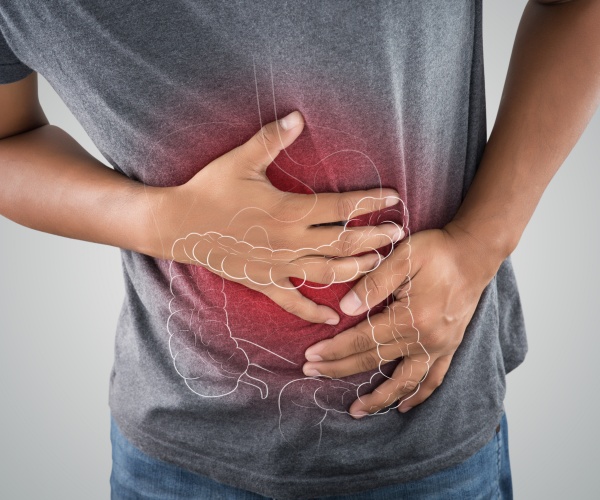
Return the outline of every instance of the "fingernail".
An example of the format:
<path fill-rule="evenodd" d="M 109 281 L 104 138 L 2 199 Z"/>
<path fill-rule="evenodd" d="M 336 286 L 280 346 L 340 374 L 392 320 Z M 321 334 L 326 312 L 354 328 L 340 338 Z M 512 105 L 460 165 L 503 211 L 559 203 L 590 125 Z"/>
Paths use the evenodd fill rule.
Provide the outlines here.
<path fill-rule="evenodd" d="M 414 407 L 404 407 L 399 410 L 401 413 L 405 413 L 412 409 Z"/>
<path fill-rule="evenodd" d="M 356 313 L 362 305 L 361 301 L 357 294 L 352 290 L 341 299 L 340 303 L 340 307 L 343 312 L 349 315 Z"/>
<path fill-rule="evenodd" d="M 307 361 L 314 361 L 312 362 L 322 361 L 323 359 L 320 355 L 316 354 L 309 353 L 305 353 L 305 358 L 306 356 Z"/>
<path fill-rule="evenodd" d="M 313 345 L 306 349 L 305 354 L 307 361 L 322 361 L 323 359 L 321 355 L 323 350 L 327 347 L 329 340 L 325 340 Z"/>
<path fill-rule="evenodd" d="M 335 317 L 337 318 L 331 318 L 325 321 L 325 324 L 332 325 L 337 325 L 339 322 L 339 317 Z"/>
<path fill-rule="evenodd" d="M 368 260 L 368 264 L 371 270 L 377 266 L 380 263 L 381 259 L 379 253 L 374 253 L 376 254 L 368 254 L 370 258 Z"/>
<path fill-rule="evenodd" d="M 404 237 L 404 232 L 403 228 L 399 226 L 395 226 L 391 233 L 390 237 L 391 237 L 394 242 L 396 242 L 400 240 Z"/>
<path fill-rule="evenodd" d="M 304 368 L 303 371 L 306 376 L 312 376 L 317 377 L 322 375 L 319 371 L 314 368 L 310 367 L 311 368 Z"/>
<path fill-rule="evenodd" d="M 352 416 L 356 419 L 358 419 L 362 418 L 368 414 L 369 413 L 363 410 L 360 410 L 350 415 Z"/>
<path fill-rule="evenodd" d="M 321 348 L 319 347 L 312 346 L 305 351 L 305 358 L 309 361 L 322 361 L 323 359 L 321 355 L 318 354 L 321 352 Z"/>
<path fill-rule="evenodd" d="M 299 125 L 300 123 L 300 114 L 298 111 L 294 111 L 289 114 L 283 118 L 279 120 L 279 124 L 283 130 L 289 130 Z"/>
<path fill-rule="evenodd" d="M 400 202 L 400 198 L 399 197 L 391 196 L 385 198 L 385 206 L 388 207 L 395 205 Z"/>

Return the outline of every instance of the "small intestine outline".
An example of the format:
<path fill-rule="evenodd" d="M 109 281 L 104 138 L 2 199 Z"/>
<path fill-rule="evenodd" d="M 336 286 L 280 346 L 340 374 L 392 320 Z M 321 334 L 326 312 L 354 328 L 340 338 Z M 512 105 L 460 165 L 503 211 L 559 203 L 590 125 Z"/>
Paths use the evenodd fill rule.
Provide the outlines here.
<path fill-rule="evenodd" d="M 195 305 L 191 310 L 181 306 L 181 295 L 176 294 L 177 280 L 182 279 L 189 282 L 194 280 L 192 267 L 198 265 L 217 273 L 227 274 L 223 266 L 225 259 L 217 266 L 198 256 L 195 250 L 201 240 L 216 245 L 235 255 L 239 244 L 247 244 L 229 236 L 211 232 L 203 234 L 191 233 L 175 241 L 172 247 L 172 259 L 169 264 L 170 293 L 169 314 L 167 321 L 167 330 L 169 337 L 169 350 L 176 371 L 193 393 L 201 397 L 225 397 L 237 391 L 241 384 L 257 388 L 262 399 L 267 399 L 270 386 L 254 372 L 262 370 L 276 375 L 274 372 L 253 361 L 241 344 L 247 342 L 279 359 L 296 366 L 294 362 L 261 345 L 236 336 L 230 325 L 225 288 L 225 279 L 221 277 L 222 289 L 212 291 L 221 294 L 223 321 L 212 321 L 212 328 L 207 328 L 206 321 L 200 322 L 200 311 Z M 381 371 L 381 366 L 394 360 L 385 359 L 379 350 L 382 345 L 375 338 L 375 327 L 371 322 L 372 311 L 368 310 L 367 317 L 380 359 L 379 368 L 363 383 L 354 383 L 347 380 L 324 377 L 320 378 L 305 376 L 288 381 L 278 392 L 279 428 L 282 438 L 286 441 L 286 428 L 298 424 L 288 416 L 288 402 L 294 406 L 316 410 L 320 415 L 310 427 L 318 427 L 317 451 L 321 443 L 323 424 L 329 412 L 350 414 L 345 408 L 350 394 L 360 397 L 360 391 L 366 385 L 371 385 L 377 376 L 390 377 Z M 405 340 L 398 327 L 409 326 L 417 335 L 416 342 L 429 357 L 420 340 L 420 334 L 410 308 L 410 278 L 402 292 L 411 318 L 411 326 L 394 322 L 396 341 Z M 403 223 L 404 241 L 408 249 L 407 261 L 408 271 L 405 275 L 410 276 L 411 252 L 408 210 L 404 201 L 400 200 L 401 209 L 397 209 Z M 290 156 L 286 148 L 282 151 L 292 163 L 302 167 L 315 167 L 327 158 L 336 154 L 352 152 L 366 157 L 380 178 L 376 164 L 363 151 L 346 149 L 333 152 L 312 165 L 302 164 Z M 182 249 L 191 263 L 190 274 L 186 276 L 179 271 L 180 265 L 173 259 Z M 375 413 L 369 416 L 384 415 L 416 394 L 420 387 L 420 382 L 412 394 Z M 260 127 L 264 126 L 261 112 L 256 65 L 253 60 L 254 78 Z M 277 114 L 272 61 L 270 67 L 272 98 L 276 119 Z M 284 172 L 315 194 L 312 188 L 290 173 Z M 231 344 L 231 352 L 224 355 L 222 349 L 224 342 Z M 210 351 L 210 344 L 218 342 L 221 353 Z M 395 317 L 388 303 L 384 310 L 388 311 L 391 320 Z M 393 243 L 388 254 L 380 257 L 379 264 L 393 252 Z M 296 288 L 303 286 L 315 287 L 304 280 Z M 273 166 L 282 170 L 275 158 L 271 158 Z M 351 215 L 344 225 L 344 231 L 352 220 Z M 252 375 L 248 372 L 251 366 L 255 368 Z M 175 319 L 183 326 L 177 328 Z M 430 367 L 427 359 L 427 373 Z"/>

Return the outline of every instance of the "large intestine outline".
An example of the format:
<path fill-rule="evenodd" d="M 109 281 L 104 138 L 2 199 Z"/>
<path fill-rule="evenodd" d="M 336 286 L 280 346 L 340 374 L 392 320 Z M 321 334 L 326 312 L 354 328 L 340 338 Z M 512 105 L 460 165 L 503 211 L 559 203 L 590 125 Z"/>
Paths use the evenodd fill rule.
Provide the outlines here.
<path fill-rule="evenodd" d="M 239 245 L 248 244 L 218 233 L 212 232 L 203 234 L 191 233 L 173 242 L 172 255 L 181 255 L 181 246 L 190 263 L 185 268 L 189 274 L 182 274 L 182 264 L 177 264 L 174 259 L 169 262 L 170 296 L 167 324 L 169 350 L 176 372 L 184 381 L 189 390 L 200 397 L 213 398 L 229 396 L 237 391 L 241 385 L 253 387 L 257 390 L 261 399 L 268 399 L 270 384 L 259 375 L 265 372 L 278 375 L 253 360 L 243 345 L 248 342 L 277 358 L 293 365 L 298 364 L 263 346 L 237 336 L 232 330 L 227 309 L 227 295 L 225 291 L 225 278 L 220 278 L 222 286 L 219 290 L 212 290 L 214 295 L 221 297 L 223 304 L 211 306 L 213 313 L 220 307 L 223 321 L 201 319 L 201 310 L 191 301 L 193 308 L 189 309 L 190 298 L 177 293 L 177 289 L 185 289 L 194 278 L 194 266 L 201 266 L 214 272 L 227 274 L 223 266 L 217 267 L 206 258 L 202 260 L 194 250 L 201 241 L 217 244 L 232 254 L 239 252 Z M 305 421 L 305 425 L 318 429 L 317 450 L 321 442 L 323 423 L 329 413 L 350 414 L 346 409 L 351 397 L 360 398 L 362 389 L 373 385 L 376 377 L 391 378 L 382 371 L 382 366 L 394 360 L 385 359 L 378 350 L 383 344 L 376 342 L 370 309 L 367 316 L 380 359 L 379 368 L 361 383 L 327 377 L 299 377 L 289 381 L 278 390 L 277 401 L 280 434 L 286 441 L 286 431 L 297 432 L 294 426 L 303 425 L 299 419 L 290 418 L 293 407 L 312 410 L 315 417 Z M 405 236 L 404 243 L 408 249 L 407 261 L 410 275 L 410 235 L 408 210 L 404 201 L 400 200 L 398 212 Z M 313 165 L 303 165 L 289 155 L 286 148 L 282 151 L 292 163 L 305 167 L 313 167 L 333 155 L 343 153 L 356 153 L 367 158 L 380 179 L 376 164 L 363 151 L 345 149 L 331 153 Z M 410 278 L 402 294 L 411 318 L 411 325 L 393 325 L 411 328 L 416 334 L 416 342 L 422 351 L 428 353 L 420 342 L 420 336 L 410 309 Z M 416 394 L 420 387 L 420 382 L 410 396 L 391 402 L 386 408 L 370 415 L 375 416 L 385 414 Z M 261 112 L 255 63 L 253 65 L 260 126 L 264 125 Z M 277 115 L 272 63 L 270 69 L 274 112 Z M 288 172 L 284 172 L 315 194 L 314 189 Z M 399 329 L 395 327 L 396 342 L 404 338 Z M 387 255 L 381 255 L 380 264 L 393 250 L 394 246 L 392 241 Z M 219 344 L 220 353 L 209 348 L 212 342 Z M 232 348 L 227 355 L 223 355 L 223 346 L 229 344 Z M 384 308 L 389 314 L 392 322 L 393 311 L 387 303 Z M 304 280 L 296 288 L 302 286 L 315 287 Z M 273 157 L 272 166 L 283 169 Z M 344 224 L 344 231 L 352 220 L 352 216 Z M 177 286 L 180 280 L 186 282 L 186 286 Z M 318 124 L 311 123 L 312 127 L 319 128 Z M 430 367 L 427 359 L 427 373 Z M 396 223 L 390 220 L 382 222 Z M 193 290 L 187 295 L 193 296 Z"/>
<path fill-rule="evenodd" d="M 173 274 L 173 260 L 169 266 L 171 278 L 170 287 L 172 297 L 169 303 L 169 309 L 170 313 L 167 322 L 167 329 L 169 333 L 169 349 L 176 372 L 184 379 L 186 385 L 193 393 L 203 397 L 221 397 L 226 396 L 236 391 L 241 382 L 257 388 L 262 399 L 268 398 L 268 387 L 265 382 L 249 374 L 248 369 L 252 364 L 247 353 L 239 347 L 238 340 L 234 338 L 227 320 L 223 323 L 213 319 L 208 321 L 212 323 L 213 328 L 208 329 L 210 334 L 208 339 L 203 338 L 203 332 L 207 333 L 206 329 L 194 329 L 194 320 L 199 311 L 195 306 L 192 310 L 178 309 L 177 304 L 178 297 L 174 292 L 173 285 L 177 278 L 184 277 L 180 274 Z M 215 353 L 207 349 L 211 342 L 218 342 L 221 347 L 224 342 L 232 341 L 232 354 L 224 359 L 215 359 Z M 227 298 L 223 287 L 220 292 L 225 302 L 223 311 L 227 319 Z M 180 341 L 186 336 L 193 336 L 193 344 Z M 188 364 L 181 360 L 189 353 L 192 358 Z M 178 318 L 183 326 L 178 328 L 172 319 Z M 225 329 L 226 334 L 214 332 L 217 328 Z M 189 313 L 189 318 L 187 322 L 181 316 L 183 314 Z M 221 383 L 216 383 L 210 378 L 216 376 Z M 198 348 L 198 343 L 202 344 L 206 349 Z M 198 375 L 193 372 L 194 368 L 198 370 Z M 240 364 L 245 368 L 239 369 Z M 236 356 L 242 359 L 235 360 Z"/>

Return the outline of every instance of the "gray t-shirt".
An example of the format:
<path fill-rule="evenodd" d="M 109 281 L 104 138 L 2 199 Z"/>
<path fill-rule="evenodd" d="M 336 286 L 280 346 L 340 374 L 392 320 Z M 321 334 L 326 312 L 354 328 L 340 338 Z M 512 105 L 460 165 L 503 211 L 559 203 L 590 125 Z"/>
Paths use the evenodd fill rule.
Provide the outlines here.
<path fill-rule="evenodd" d="M 453 218 L 473 178 L 486 142 L 485 107 L 481 29 L 481 0 L 309 1 L 228 1 L 4 0 L 0 5 L 0 83 L 16 81 L 35 69 L 49 81 L 114 168 L 131 178 L 157 187 L 183 184 L 207 163 L 249 138 L 263 124 L 298 108 L 307 122 L 301 137 L 267 170 L 271 180 L 278 188 L 300 192 L 345 191 L 383 186 L 398 189 L 407 211 L 381 213 L 416 231 L 441 227 Z M 110 381 L 110 410 L 126 437 L 145 453 L 231 485 L 280 499 L 355 492 L 423 477 L 467 459 L 491 438 L 503 410 L 505 375 L 523 361 L 527 347 L 518 291 L 509 259 L 484 292 L 442 386 L 424 403 L 404 415 L 392 410 L 356 421 L 346 411 L 357 395 L 369 392 L 384 379 L 375 370 L 337 381 L 303 376 L 304 349 L 365 319 L 343 316 L 338 326 L 311 324 L 283 311 L 262 294 L 221 278 L 198 266 L 186 266 L 123 250 L 122 257 L 126 294 L 116 333 L 115 359 Z M 319 292 L 302 286 L 302 293 L 337 309 L 339 299 L 352 284 L 337 284 Z M 388 363 L 381 370 L 388 375 L 396 363 Z"/>

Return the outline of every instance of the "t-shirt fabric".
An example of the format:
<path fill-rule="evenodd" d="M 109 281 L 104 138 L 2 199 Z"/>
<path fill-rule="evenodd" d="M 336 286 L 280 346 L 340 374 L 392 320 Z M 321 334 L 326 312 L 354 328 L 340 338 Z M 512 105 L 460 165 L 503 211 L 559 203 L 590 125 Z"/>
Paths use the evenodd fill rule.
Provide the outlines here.
<path fill-rule="evenodd" d="M 404 203 L 369 216 L 370 223 L 392 220 L 414 232 L 441 227 L 453 218 L 474 176 L 486 142 L 486 129 L 480 0 L 310 1 L 228 1 L 4 0 L 0 5 L 0 82 L 9 84 L 36 70 L 48 80 L 115 170 L 153 187 L 184 184 L 207 163 L 250 138 L 262 125 L 297 109 L 304 115 L 305 128 L 299 137 L 266 171 L 276 188 L 298 192 L 336 192 L 381 187 L 397 189 Z M 351 493 L 421 478 L 467 459 L 491 439 L 502 414 L 506 375 L 524 360 L 527 346 L 518 290 L 509 258 L 484 292 L 445 379 L 429 399 L 406 414 L 387 409 L 357 421 L 346 412 L 356 397 L 372 391 L 399 362 L 388 363 L 376 370 L 336 380 L 303 376 L 304 349 L 365 319 L 341 314 L 339 300 L 353 283 L 337 284 L 318 290 L 299 284 L 301 293 L 340 312 L 340 325 L 311 324 L 286 312 L 262 294 L 222 278 L 199 266 L 179 264 L 125 250 L 121 251 L 126 293 L 116 332 L 114 365 L 110 379 L 109 409 L 126 438 L 147 454 L 239 488 L 282 499 Z"/>

